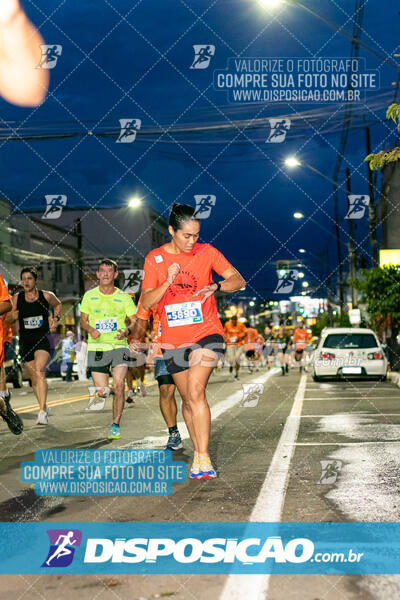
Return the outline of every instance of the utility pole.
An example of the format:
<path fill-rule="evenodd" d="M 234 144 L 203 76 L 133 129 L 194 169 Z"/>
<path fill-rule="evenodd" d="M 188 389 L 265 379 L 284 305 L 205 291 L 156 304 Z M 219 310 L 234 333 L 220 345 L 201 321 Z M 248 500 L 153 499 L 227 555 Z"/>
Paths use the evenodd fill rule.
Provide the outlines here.
<path fill-rule="evenodd" d="M 338 266 L 338 279 L 339 295 L 341 310 L 342 312 L 345 302 L 345 288 L 343 278 L 343 264 L 341 248 L 340 231 L 339 221 L 338 194 L 338 188 L 337 183 L 335 183 L 334 190 L 334 202 L 335 224 L 336 243 Z"/>
<path fill-rule="evenodd" d="M 351 282 L 350 287 L 351 285 L 352 309 L 357 308 L 358 304 L 357 299 L 357 292 L 354 286 L 352 281 L 356 276 L 356 257 L 354 249 L 354 236 L 355 228 L 354 221 L 350 215 L 350 198 L 351 191 L 350 172 L 349 168 L 346 168 L 346 178 L 348 198 L 348 208 L 349 238 L 348 246 L 349 268 L 349 274 Z"/>
<path fill-rule="evenodd" d="M 370 242 L 372 253 L 372 261 L 373 267 L 379 267 L 379 247 L 376 230 L 377 226 L 375 202 L 373 174 L 368 163 L 367 164 L 367 171 L 369 195 L 369 222 Z M 370 131 L 369 127 L 366 127 L 366 145 L 367 157 L 371 152 Z"/>
<path fill-rule="evenodd" d="M 79 295 L 81 299 L 85 293 L 84 272 L 83 250 L 82 248 L 82 232 L 81 219 L 79 218 L 75 220 L 75 234 L 77 238 L 77 260 L 79 283 Z"/>

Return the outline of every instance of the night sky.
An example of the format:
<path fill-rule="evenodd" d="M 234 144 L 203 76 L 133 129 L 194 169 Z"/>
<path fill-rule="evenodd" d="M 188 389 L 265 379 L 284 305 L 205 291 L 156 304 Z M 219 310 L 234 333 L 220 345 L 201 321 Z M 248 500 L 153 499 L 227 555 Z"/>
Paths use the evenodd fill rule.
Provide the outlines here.
<path fill-rule="evenodd" d="M 51 73 L 50 89 L 46 101 L 36 109 L 17 108 L 0 99 L 1 136 L 11 134 L 20 141 L 1 141 L 1 192 L 18 211 L 44 208 L 44 194 L 67 194 L 69 206 L 87 207 L 96 206 L 122 206 L 133 193 L 166 216 L 173 201 L 194 204 L 194 194 L 214 194 L 217 201 L 210 218 L 202 222 L 202 240 L 214 244 L 245 275 L 250 293 L 261 298 L 269 297 L 277 281 L 272 261 L 299 258 L 298 248 L 305 248 L 316 256 L 328 252 L 330 272 L 337 268 L 334 239 L 313 221 L 296 222 L 291 215 L 298 209 L 334 233 L 332 184 L 303 166 L 290 172 L 283 164 L 285 157 L 292 154 L 332 178 L 344 115 L 344 105 L 332 103 L 229 103 L 226 92 L 213 89 L 214 70 L 225 70 L 229 57 L 349 57 L 352 43 L 294 4 L 267 9 L 256 0 L 144 0 L 140 1 L 69 0 L 24 1 L 26 12 L 41 32 L 47 44 L 62 44 L 62 54 Z M 373 152 L 395 145 L 395 126 L 385 121 L 385 110 L 394 98 L 398 71 L 361 47 L 367 69 L 377 69 L 380 74 L 380 89 L 366 93 L 365 101 L 354 104 L 354 115 L 339 179 L 343 184 L 345 168 L 350 167 L 353 193 L 367 194 L 365 125 L 370 125 Z M 398 2 L 371 0 L 365 4 L 361 40 L 371 48 L 400 65 L 398 26 L 400 22 Z M 311 0 L 306 5 L 352 33 L 354 0 L 320 2 Z M 116 144 L 120 118 L 139 118 L 143 123 L 134 143 Z M 283 143 L 264 143 L 269 133 L 268 118 L 282 116 L 293 120 Z M 215 52 L 207 69 L 189 69 L 194 57 L 193 44 L 214 44 Z M 357 222 L 358 253 L 369 260 L 367 218 Z M 322 278 L 322 263 L 309 253 L 307 278 L 314 286 Z M 344 186 L 340 192 L 340 223 L 344 254 L 347 241 L 346 198 Z M 28 140 L 31 135 L 57 135 L 56 139 Z M 59 138 L 64 133 L 74 137 Z M 99 136 L 87 135 L 90 130 Z"/>

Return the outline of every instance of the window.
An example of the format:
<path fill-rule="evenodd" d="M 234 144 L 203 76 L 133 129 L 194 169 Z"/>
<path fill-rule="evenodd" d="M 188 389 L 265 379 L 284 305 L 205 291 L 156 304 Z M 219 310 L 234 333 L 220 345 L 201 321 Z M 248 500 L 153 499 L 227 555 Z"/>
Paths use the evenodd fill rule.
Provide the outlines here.
<path fill-rule="evenodd" d="M 55 265 L 55 281 L 57 282 L 61 282 L 62 280 L 62 266 L 60 263 L 56 262 Z"/>
<path fill-rule="evenodd" d="M 67 267 L 67 283 L 73 284 L 74 282 L 74 265 L 72 264 L 68 264 Z"/>
<path fill-rule="evenodd" d="M 347 334 L 341 333 L 339 334 L 329 334 L 326 338 L 323 344 L 323 348 L 338 349 L 363 349 L 380 347 L 374 335 L 370 334 L 356 333 L 349 333 Z"/>

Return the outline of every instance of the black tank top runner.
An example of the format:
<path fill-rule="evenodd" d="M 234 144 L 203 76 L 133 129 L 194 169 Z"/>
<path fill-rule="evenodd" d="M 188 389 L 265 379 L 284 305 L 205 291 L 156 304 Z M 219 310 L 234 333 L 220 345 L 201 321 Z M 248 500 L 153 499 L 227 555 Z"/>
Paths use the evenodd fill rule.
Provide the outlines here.
<path fill-rule="evenodd" d="M 39 338 L 40 339 L 50 333 L 49 326 L 49 303 L 45 298 L 43 293 L 40 289 L 38 294 L 38 299 L 33 302 L 27 302 L 25 298 L 25 292 L 19 292 L 17 300 L 17 309 L 19 312 L 19 336 L 22 341 Z"/>

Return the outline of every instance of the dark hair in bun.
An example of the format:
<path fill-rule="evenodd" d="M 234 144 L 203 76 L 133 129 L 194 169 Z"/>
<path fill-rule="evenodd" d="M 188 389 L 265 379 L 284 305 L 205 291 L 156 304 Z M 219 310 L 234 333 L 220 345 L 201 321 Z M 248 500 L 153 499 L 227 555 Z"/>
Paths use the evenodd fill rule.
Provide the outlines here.
<path fill-rule="evenodd" d="M 171 209 L 169 220 L 169 224 L 175 232 L 181 229 L 184 222 L 190 220 L 199 220 L 195 215 L 196 210 L 192 207 L 188 205 L 174 203 Z"/>

